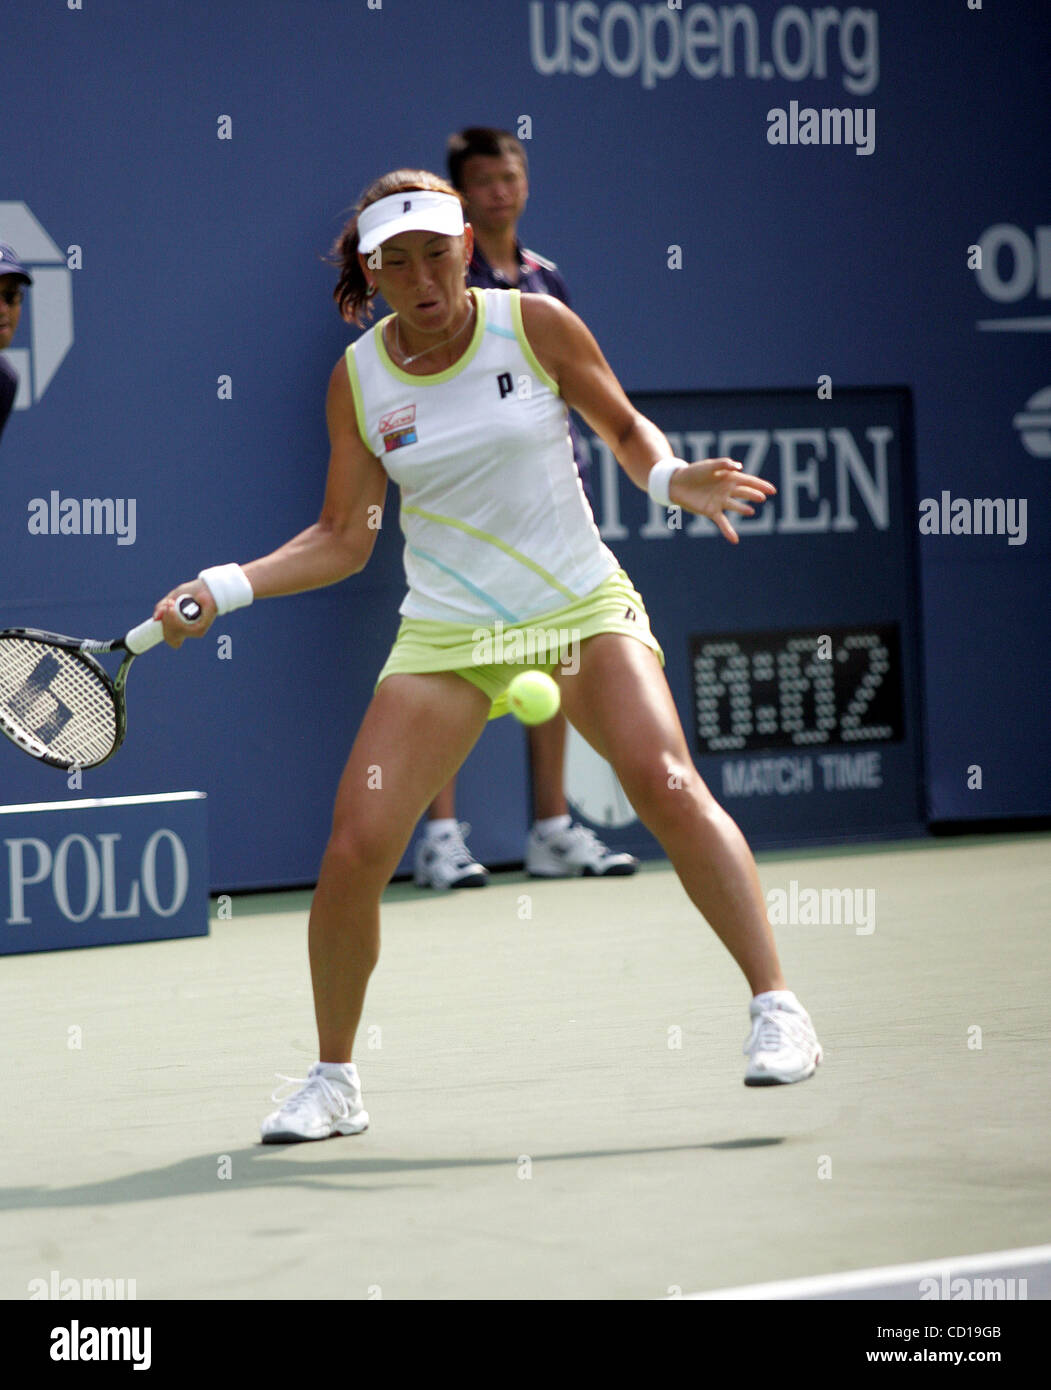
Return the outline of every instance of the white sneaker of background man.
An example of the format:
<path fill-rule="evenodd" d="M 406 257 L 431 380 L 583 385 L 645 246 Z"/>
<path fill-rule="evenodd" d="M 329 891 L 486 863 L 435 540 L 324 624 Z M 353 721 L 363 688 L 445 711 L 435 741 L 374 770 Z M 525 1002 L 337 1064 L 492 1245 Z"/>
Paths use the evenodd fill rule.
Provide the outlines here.
<path fill-rule="evenodd" d="M 588 828 L 572 821 L 568 814 L 534 822 L 528 838 L 525 865 L 528 874 L 535 877 L 560 878 L 583 876 L 626 876 L 636 873 L 638 860 L 629 853 L 614 851 L 607 846 Z"/>
<path fill-rule="evenodd" d="M 487 869 L 476 861 L 466 845 L 465 836 L 471 831 L 468 824 L 458 822 L 454 819 L 433 819 L 426 821 L 415 851 L 414 880 L 417 886 L 440 890 L 485 886 L 490 878 Z"/>

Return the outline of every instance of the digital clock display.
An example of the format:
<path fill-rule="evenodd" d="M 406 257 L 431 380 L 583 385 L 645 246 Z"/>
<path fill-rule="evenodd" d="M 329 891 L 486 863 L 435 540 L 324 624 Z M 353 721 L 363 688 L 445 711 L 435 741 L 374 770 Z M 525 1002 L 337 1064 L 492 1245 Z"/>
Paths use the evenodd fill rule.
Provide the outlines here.
<path fill-rule="evenodd" d="M 903 695 L 898 624 L 890 623 L 836 628 L 692 635 L 689 640 L 696 738 L 701 755 L 898 741 L 904 737 Z"/>

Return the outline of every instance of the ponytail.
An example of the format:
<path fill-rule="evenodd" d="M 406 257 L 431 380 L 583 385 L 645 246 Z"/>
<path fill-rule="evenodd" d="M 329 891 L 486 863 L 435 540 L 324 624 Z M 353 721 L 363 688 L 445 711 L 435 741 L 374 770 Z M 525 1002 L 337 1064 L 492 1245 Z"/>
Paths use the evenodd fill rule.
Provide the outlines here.
<path fill-rule="evenodd" d="M 343 229 L 332 249 L 331 258 L 340 268 L 340 275 L 334 291 L 334 296 L 341 315 L 345 320 L 363 328 L 373 312 L 367 283 L 358 258 L 358 216 L 356 212 Z"/>

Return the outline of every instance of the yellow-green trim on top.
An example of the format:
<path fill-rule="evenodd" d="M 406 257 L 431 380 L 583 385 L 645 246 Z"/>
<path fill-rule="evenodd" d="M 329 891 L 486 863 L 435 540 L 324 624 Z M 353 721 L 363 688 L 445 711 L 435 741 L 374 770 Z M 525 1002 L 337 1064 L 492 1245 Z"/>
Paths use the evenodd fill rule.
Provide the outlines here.
<path fill-rule="evenodd" d="M 438 385 L 454 378 L 468 366 L 479 350 L 485 331 L 486 316 L 483 292 L 476 287 L 469 287 L 469 293 L 474 297 L 476 306 L 476 321 L 473 335 L 463 356 L 448 368 L 438 373 L 430 374 L 409 374 L 396 365 L 388 354 L 383 336 L 383 327 L 396 316 L 390 315 L 376 327 L 376 343 L 379 360 L 388 372 L 401 382 L 417 385 Z"/>
<path fill-rule="evenodd" d="M 541 381 L 557 396 L 561 394 L 557 383 L 541 365 L 527 339 L 522 318 L 521 291 L 516 288 L 509 291 L 512 297 L 511 307 L 513 324 L 518 342 L 524 356 Z"/>
<path fill-rule="evenodd" d="M 349 344 L 345 351 L 345 359 L 354 405 L 355 415 L 360 436 L 367 450 L 373 452 L 367 433 L 362 390 L 353 350 L 354 344 Z"/>

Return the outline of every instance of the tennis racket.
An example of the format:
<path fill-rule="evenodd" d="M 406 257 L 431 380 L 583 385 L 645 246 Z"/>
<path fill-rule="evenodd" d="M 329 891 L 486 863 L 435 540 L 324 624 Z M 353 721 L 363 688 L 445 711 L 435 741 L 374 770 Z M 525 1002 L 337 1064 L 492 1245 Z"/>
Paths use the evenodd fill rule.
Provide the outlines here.
<path fill-rule="evenodd" d="M 109 760 L 122 744 L 127 729 L 125 691 L 128 673 L 135 658 L 163 641 L 163 624 L 154 618 L 130 630 L 124 637 L 106 641 L 81 640 L 34 629 L 16 628 L 0 631 L 0 730 L 25 752 L 51 766 L 65 770 L 94 768 Z M 94 655 L 123 650 L 126 654 L 115 677 L 110 676 Z M 179 613 L 188 624 L 199 620 L 202 609 L 196 601 L 185 595 L 178 600 Z"/>

